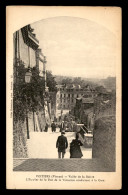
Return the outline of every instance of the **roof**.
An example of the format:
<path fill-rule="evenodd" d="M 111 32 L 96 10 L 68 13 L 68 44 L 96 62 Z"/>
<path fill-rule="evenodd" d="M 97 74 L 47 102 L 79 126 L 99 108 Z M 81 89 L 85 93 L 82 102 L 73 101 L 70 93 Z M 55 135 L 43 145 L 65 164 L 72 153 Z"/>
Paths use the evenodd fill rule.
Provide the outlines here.
<path fill-rule="evenodd" d="M 93 114 L 94 109 L 93 108 L 92 106 L 91 108 L 87 109 L 84 110 L 84 112 L 86 115 Z"/>
<path fill-rule="evenodd" d="M 21 29 L 22 34 L 23 38 L 25 44 L 28 45 L 29 42 L 29 46 L 34 50 L 38 50 L 37 49 L 39 46 L 39 40 L 38 40 L 33 32 L 34 28 L 33 30 L 30 25 L 27 25 L 22 28 Z"/>
<path fill-rule="evenodd" d="M 66 89 L 81 89 L 81 86 L 80 85 L 72 84 L 67 84 L 66 87 Z"/>
<path fill-rule="evenodd" d="M 74 88 L 74 85 L 72 84 L 67 84 L 66 87 L 66 89 L 70 89 Z"/>
<path fill-rule="evenodd" d="M 56 85 L 57 88 L 63 88 L 65 86 L 61 85 Z"/>
<path fill-rule="evenodd" d="M 101 86 L 97 86 L 99 87 L 96 87 L 96 92 L 98 92 L 100 94 L 110 94 L 110 92 L 108 92 L 108 91 L 105 87 Z"/>
<path fill-rule="evenodd" d="M 82 103 L 94 103 L 94 99 L 92 98 L 82 98 Z"/>
<path fill-rule="evenodd" d="M 95 89 L 93 87 L 88 84 L 84 87 L 84 91 L 93 91 Z"/>
<path fill-rule="evenodd" d="M 110 95 L 112 93 L 108 92 L 99 92 L 99 94 Z"/>
<path fill-rule="evenodd" d="M 109 102 L 111 100 L 107 100 L 102 102 L 105 103 L 105 104 Z"/>
<path fill-rule="evenodd" d="M 81 86 L 79 85 L 75 85 L 76 90 L 77 89 L 81 89 Z"/>
<path fill-rule="evenodd" d="M 80 97 L 78 98 L 75 99 L 77 100 L 82 100 L 82 98 Z"/>

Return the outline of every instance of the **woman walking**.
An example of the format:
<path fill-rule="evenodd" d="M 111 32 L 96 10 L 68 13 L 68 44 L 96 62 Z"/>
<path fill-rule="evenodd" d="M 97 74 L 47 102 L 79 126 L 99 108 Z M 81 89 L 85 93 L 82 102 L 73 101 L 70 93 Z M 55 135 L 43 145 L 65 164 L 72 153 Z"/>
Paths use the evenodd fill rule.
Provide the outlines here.
<path fill-rule="evenodd" d="M 79 139 L 79 135 L 80 134 L 76 133 L 76 139 L 72 140 L 72 142 L 70 144 L 70 158 L 81 158 L 83 156 L 80 146 L 82 146 L 83 145 L 81 141 Z"/>

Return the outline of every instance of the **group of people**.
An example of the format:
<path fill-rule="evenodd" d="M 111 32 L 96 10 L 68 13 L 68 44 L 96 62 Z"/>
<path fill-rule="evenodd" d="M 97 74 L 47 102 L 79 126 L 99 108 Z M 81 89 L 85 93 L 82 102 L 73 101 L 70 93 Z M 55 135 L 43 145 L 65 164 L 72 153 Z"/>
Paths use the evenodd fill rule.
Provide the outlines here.
<path fill-rule="evenodd" d="M 72 142 L 70 144 L 70 158 L 81 158 L 83 156 L 80 146 L 82 146 L 83 145 L 81 141 L 79 139 L 79 135 L 80 134 L 76 133 L 76 138 L 72 140 Z M 58 138 L 56 144 L 56 148 L 58 148 L 58 158 L 64 158 L 65 152 L 66 154 L 66 149 L 68 148 L 68 144 L 67 137 L 63 135 L 66 133 L 63 131 L 61 131 L 61 135 Z"/>
<path fill-rule="evenodd" d="M 51 125 L 51 128 L 52 132 L 56 132 L 56 125 L 54 121 L 53 121 Z M 59 125 L 60 131 L 61 133 L 61 131 L 66 129 L 64 122 L 62 121 L 63 122 Z"/>
<path fill-rule="evenodd" d="M 72 120 L 69 124 L 67 121 L 62 121 L 60 125 L 57 125 L 56 125 L 54 121 L 53 121 L 51 125 L 51 129 L 53 133 L 54 132 L 56 131 L 56 127 L 58 126 L 60 128 L 60 132 L 62 132 L 63 130 L 66 131 L 70 131 L 68 132 L 73 131 L 73 127 Z"/>
<path fill-rule="evenodd" d="M 51 125 L 51 128 L 52 132 L 56 132 L 56 125 L 54 121 L 53 121 Z M 45 128 L 45 132 L 49 131 L 48 130 L 48 126 L 49 127 L 48 123 L 46 123 Z"/>

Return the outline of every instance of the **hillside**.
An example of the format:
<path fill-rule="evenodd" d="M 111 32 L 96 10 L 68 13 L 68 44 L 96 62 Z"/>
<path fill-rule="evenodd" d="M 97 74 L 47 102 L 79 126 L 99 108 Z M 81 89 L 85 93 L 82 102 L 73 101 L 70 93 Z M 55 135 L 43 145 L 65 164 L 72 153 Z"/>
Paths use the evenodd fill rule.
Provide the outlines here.
<path fill-rule="evenodd" d="M 70 83 L 75 84 L 73 83 L 80 84 L 78 85 L 84 86 L 88 84 L 94 87 L 100 86 L 104 86 L 107 90 L 115 90 L 116 88 L 116 77 L 108 77 L 104 79 L 95 78 L 91 78 L 77 77 L 66 76 L 54 75 L 55 79 L 55 82 L 56 80 L 57 84 L 61 84 L 65 83 L 70 84 Z"/>

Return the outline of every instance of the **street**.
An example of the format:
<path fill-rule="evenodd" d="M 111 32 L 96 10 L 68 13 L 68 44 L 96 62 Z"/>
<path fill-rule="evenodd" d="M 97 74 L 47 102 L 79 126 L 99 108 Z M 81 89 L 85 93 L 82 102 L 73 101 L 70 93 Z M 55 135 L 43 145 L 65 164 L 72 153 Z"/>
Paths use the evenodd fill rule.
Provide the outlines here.
<path fill-rule="evenodd" d="M 28 157 L 31 158 L 35 158 L 52 159 L 56 159 L 58 158 L 58 154 L 56 146 L 56 141 L 58 136 L 60 135 L 59 128 L 57 128 L 56 132 L 52 132 L 50 127 L 49 129 L 48 127 L 48 132 L 30 132 L 30 139 L 27 140 L 28 150 Z M 65 158 L 67 159 L 71 158 L 70 157 L 69 149 L 70 143 L 75 137 L 75 133 L 73 132 L 66 132 L 65 135 L 67 137 L 68 141 L 68 147 L 66 151 Z M 91 159 L 92 157 L 92 149 L 87 149 L 83 147 L 81 147 L 81 148 L 83 155 L 82 159 Z"/>

